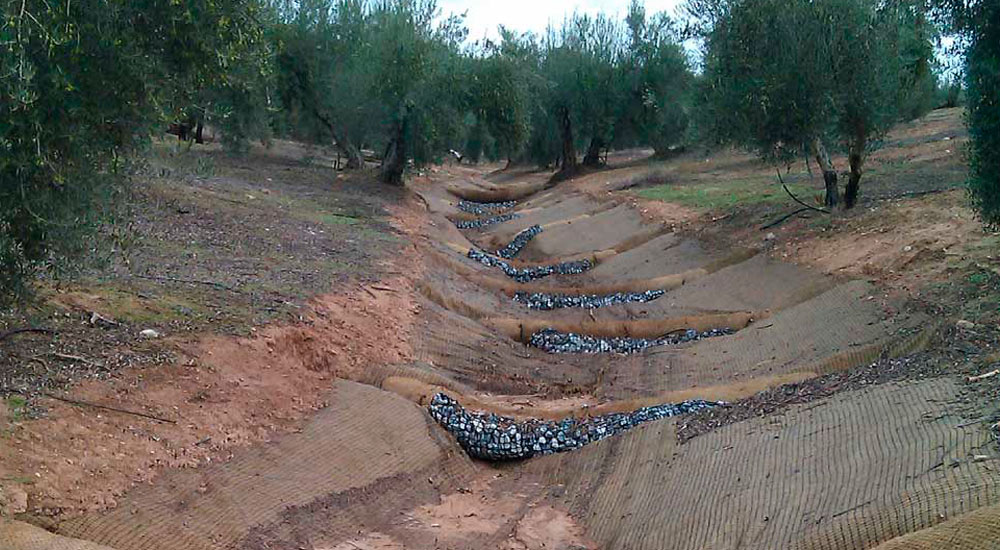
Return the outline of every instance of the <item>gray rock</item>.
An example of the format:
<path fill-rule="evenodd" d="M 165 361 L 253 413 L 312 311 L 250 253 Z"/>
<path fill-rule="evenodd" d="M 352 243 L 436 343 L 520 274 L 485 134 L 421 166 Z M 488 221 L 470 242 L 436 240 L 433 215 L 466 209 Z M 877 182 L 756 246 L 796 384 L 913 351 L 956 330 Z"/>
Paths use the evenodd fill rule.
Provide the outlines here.
<path fill-rule="evenodd" d="M 512 418 L 485 413 L 470 413 L 445 394 L 436 394 L 432 400 L 429 409 L 431 416 L 456 438 L 465 451 L 474 458 L 496 461 L 519 460 L 541 455 L 572 450 L 633 428 L 643 423 L 713 407 L 725 403 L 694 400 L 642 408 L 630 413 L 615 413 L 596 417 L 582 418 L 570 418 L 555 422 L 535 419 L 519 422 Z M 488 432 L 482 436 L 472 436 L 469 432 L 456 428 L 463 425 L 488 426 Z M 513 439 L 519 444 L 494 443 L 511 434 L 516 434 Z"/>
<path fill-rule="evenodd" d="M 499 268 L 509 277 L 519 282 L 525 283 L 555 274 L 562 274 L 566 275 L 583 273 L 593 267 L 592 261 L 586 259 L 577 261 L 567 262 L 545 266 L 538 266 L 520 269 L 516 268 L 506 261 L 476 249 L 470 249 L 466 256 L 486 266 Z"/>

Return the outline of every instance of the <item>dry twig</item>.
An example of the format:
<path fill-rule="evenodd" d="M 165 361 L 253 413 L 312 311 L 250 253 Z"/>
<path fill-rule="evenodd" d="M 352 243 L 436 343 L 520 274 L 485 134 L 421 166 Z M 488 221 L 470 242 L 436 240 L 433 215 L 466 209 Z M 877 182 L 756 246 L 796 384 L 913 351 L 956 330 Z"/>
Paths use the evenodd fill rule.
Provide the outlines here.
<path fill-rule="evenodd" d="M 971 376 L 966 379 L 969 383 L 978 382 L 1000 375 L 1000 369 L 976 376 Z"/>
<path fill-rule="evenodd" d="M 50 329 L 34 327 L 27 327 L 10 330 L 2 333 L 0 333 L 0 341 L 19 334 L 28 333 L 56 334 L 56 332 Z"/>
<path fill-rule="evenodd" d="M 177 424 L 175 420 L 168 419 L 140 412 L 132 411 L 98 404 L 89 402 L 76 400 L 63 397 L 47 392 L 42 395 L 50 398 L 73 405 L 83 407 L 89 407 L 111 411 L 140 417 L 171 424 Z"/>

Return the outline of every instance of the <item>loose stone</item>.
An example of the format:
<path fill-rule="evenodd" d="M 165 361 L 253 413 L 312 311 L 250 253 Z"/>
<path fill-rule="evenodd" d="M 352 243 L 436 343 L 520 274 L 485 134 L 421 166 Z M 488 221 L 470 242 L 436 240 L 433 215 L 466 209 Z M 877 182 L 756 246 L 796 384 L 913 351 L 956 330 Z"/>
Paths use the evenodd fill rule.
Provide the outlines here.
<path fill-rule="evenodd" d="M 512 220 L 521 217 L 517 214 L 513 213 L 508 213 L 487 218 L 472 220 L 460 220 L 455 222 L 456 227 L 460 229 L 480 229 L 497 224 Z"/>
<path fill-rule="evenodd" d="M 506 275 L 519 282 L 525 283 L 555 274 L 571 275 L 583 273 L 593 267 L 592 261 L 586 259 L 577 261 L 566 262 L 545 266 L 537 266 L 526 268 L 516 268 L 506 261 L 476 249 L 470 249 L 467 256 L 471 259 L 490 267 L 496 267 L 502 270 Z"/>
<path fill-rule="evenodd" d="M 563 333 L 550 328 L 532 334 L 530 344 L 551 353 L 610 353 L 633 354 L 655 346 L 676 345 L 708 338 L 733 334 L 732 330 L 723 328 L 700 332 L 693 329 L 689 329 L 679 334 L 673 334 L 654 339 L 630 338 L 626 337 L 602 338 L 572 333 Z"/>
<path fill-rule="evenodd" d="M 694 400 L 641 408 L 630 413 L 614 413 L 590 418 L 570 418 L 559 421 L 544 421 L 535 419 L 519 422 L 511 418 L 485 413 L 470 413 L 454 400 L 440 392 L 432 400 L 429 406 L 430 415 L 458 440 L 463 449 L 472 457 L 492 461 L 510 461 L 577 449 L 585 445 L 628 430 L 647 422 L 698 411 L 726 403 Z"/>
<path fill-rule="evenodd" d="M 462 200 L 457 205 L 458 209 L 465 212 L 481 216 L 491 213 L 497 213 L 512 209 L 516 206 L 516 202 L 512 201 L 488 203 L 475 202 Z"/>
<path fill-rule="evenodd" d="M 618 304 L 631 303 L 644 303 L 660 298 L 666 293 L 662 290 L 649 290 L 651 291 L 639 292 L 617 293 L 605 295 L 568 295 L 537 293 L 517 292 L 514 297 L 515 301 L 525 304 L 529 309 L 544 310 L 550 310 L 566 308 L 579 308 L 594 309 Z"/>
<path fill-rule="evenodd" d="M 497 251 L 496 255 L 502 258 L 509 259 L 516 257 L 527 244 L 536 236 L 544 230 L 540 225 L 534 225 L 518 233 L 509 244 Z"/>

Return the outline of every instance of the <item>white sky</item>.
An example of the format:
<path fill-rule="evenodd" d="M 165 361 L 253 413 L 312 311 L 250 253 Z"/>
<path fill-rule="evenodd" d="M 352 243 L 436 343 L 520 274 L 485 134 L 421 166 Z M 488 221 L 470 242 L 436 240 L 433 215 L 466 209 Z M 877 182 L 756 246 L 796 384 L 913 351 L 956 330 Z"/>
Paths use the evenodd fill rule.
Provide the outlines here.
<path fill-rule="evenodd" d="M 625 15 L 630 0 L 439 0 L 438 5 L 444 15 L 467 12 L 466 23 L 469 29 L 469 40 L 474 41 L 485 37 L 498 38 L 497 25 L 503 25 L 519 32 L 530 31 L 542 33 L 549 22 L 560 23 L 565 17 L 575 11 L 590 13 L 603 12 L 610 15 Z M 672 12 L 684 0 L 644 0 L 648 14 L 664 11 Z"/>

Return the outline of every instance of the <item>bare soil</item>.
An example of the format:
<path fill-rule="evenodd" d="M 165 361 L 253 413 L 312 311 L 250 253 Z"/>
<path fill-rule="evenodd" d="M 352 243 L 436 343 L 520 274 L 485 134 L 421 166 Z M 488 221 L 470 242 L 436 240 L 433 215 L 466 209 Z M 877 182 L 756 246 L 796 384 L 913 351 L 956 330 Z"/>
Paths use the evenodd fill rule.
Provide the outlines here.
<path fill-rule="evenodd" d="M 794 208 L 769 168 L 740 152 L 694 153 L 654 163 L 635 150 L 612 157 L 611 166 L 543 190 L 551 172 L 454 165 L 428 169 L 400 193 L 377 190 L 364 173 L 341 177 L 327 168 L 324 153 L 285 143 L 238 161 L 211 150 L 177 158 L 161 147 L 160 167 L 139 190 L 133 257 L 73 281 L 47 284 L 35 312 L 6 318 L 0 329 L 47 321 L 57 334 L 20 333 L 3 344 L 8 401 L 0 420 L 9 445 L 0 446 L 0 510 L 64 536 L 120 550 L 215 548 L 399 549 L 410 548 L 824 548 L 845 550 L 914 539 L 936 547 L 989 548 L 1000 488 L 997 471 L 1000 376 L 977 378 L 999 363 L 997 237 L 983 232 L 954 188 L 962 177 L 960 112 L 942 111 L 896 129 L 869 162 L 861 207 L 850 213 L 795 216 L 762 232 L 761 228 Z M 576 451 L 507 465 L 473 462 L 425 410 L 431 395 L 445 390 L 467 407 L 523 418 L 586 416 L 687 399 L 725 399 L 725 407 L 648 424 Z M 534 222 L 546 226 L 517 264 L 532 266 L 584 253 L 599 263 L 590 273 L 545 281 L 554 288 L 581 289 L 638 280 L 673 281 L 659 300 L 596 311 L 528 313 L 492 282 L 505 275 L 464 257 L 468 247 L 496 248 Z M 744 319 L 735 334 L 631 355 L 552 355 L 527 345 L 511 326 L 533 327 L 541 320 L 611 332 L 732 317 Z M 519 219 L 480 230 L 456 230 L 458 198 L 518 198 Z M 10 522 L 0 525 L 0 538 L 25 547 L 15 535 L 38 532 Z M 782 175 L 798 193 L 814 184 L 805 170 Z M 954 546 L 941 538 L 967 528 L 975 532 Z M 38 548 L 60 548 L 68 539 L 46 539 Z M 144 327 L 161 331 L 160 338 L 139 339 Z"/>

